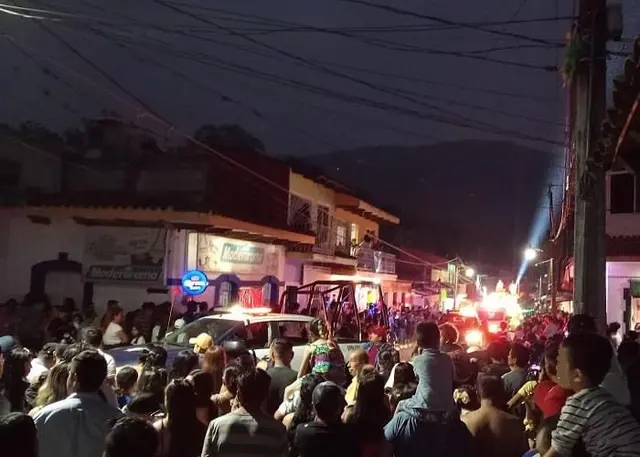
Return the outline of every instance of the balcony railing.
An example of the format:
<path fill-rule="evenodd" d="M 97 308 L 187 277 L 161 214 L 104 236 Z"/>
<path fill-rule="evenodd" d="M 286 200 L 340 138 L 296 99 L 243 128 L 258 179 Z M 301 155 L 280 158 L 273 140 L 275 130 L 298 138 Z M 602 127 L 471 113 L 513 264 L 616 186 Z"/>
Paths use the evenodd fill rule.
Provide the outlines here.
<path fill-rule="evenodd" d="M 396 255 L 361 247 L 356 249 L 357 268 L 358 270 L 384 274 L 396 274 Z"/>

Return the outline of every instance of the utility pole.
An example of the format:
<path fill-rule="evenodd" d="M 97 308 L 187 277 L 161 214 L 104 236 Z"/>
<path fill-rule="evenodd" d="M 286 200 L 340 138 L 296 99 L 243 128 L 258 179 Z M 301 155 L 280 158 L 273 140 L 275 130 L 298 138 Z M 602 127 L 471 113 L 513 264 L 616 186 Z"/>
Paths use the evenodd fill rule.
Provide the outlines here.
<path fill-rule="evenodd" d="M 551 309 L 554 314 L 557 312 L 557 274 L 555 266 L 556 252 L 556 245 L 552 240 L 549 247 L 550 253 L 550 257 L 548 282 L 550 291 L 550 299 Z M 550 233 L 554 233 L 553 214 L 553 199 L 552 186 L 550 185 L 548 189 L 549 214 L 550 220 Z"/>
<path fill-rule="evenodd" d="M 595 318 L 600 331 L 604 331 L 606 324 L 606 299 L 605 204 L 605 173 L 602 154 L 597 146 L 606 107 L 606 52 L 607 30 L 607 0 L 580 0 L 579 21 L 577 31 L 577 39 L 580 49 L 580 58 L 576 64 L 573 79 L 575 86 L 575 113 L 574 138 L 576 151 L 575 170 L 575 210 L 574 243 L 574 312 L 588 314 Z"/>

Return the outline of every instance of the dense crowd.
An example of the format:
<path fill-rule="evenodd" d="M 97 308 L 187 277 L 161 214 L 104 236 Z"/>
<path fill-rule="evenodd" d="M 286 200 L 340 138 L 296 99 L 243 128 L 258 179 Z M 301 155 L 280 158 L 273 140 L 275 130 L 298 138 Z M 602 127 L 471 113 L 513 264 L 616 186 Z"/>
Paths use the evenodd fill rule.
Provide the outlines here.
<path fill-rule="evenodd" d="M 415 326 L 416 347 L 410 362 L 400 362 L 398 352 L 386 342 L 385 329 L 374 325 L 369 331 L 369 343 L 349 354 L 342 354 L 322 319 L 314 320 L 309 329 L 310 341 L 299 370 L 292 370 L 293 346 L 284 338 L 272 342 L 268 359 L 258 361 L 249 353 L 232 358 L 205 333 L 170 361 L 162 344 L 146 343 L 136 366 L 116 368 L 103 332 L 114 319 L 99 327 L 80 327 L 73 343 L 45 343 L 35 355 L 11 336 L 0 337 L 0 455 L 10 457 L 167 457 L 262 456 L 314 457 L 327 455 L 360 457 L 485 456 L 640 456 L 640 426 L 637 421 L 639 352 L 633 332 L 619 342 L 596 333 L 594 321 L 588 317 L 537 316 L 523 323 L 512 342 L 507 336 L 492 342 L 484 354 L 469 354 L 453 341 L 455 328 L 422 321 Z"/>

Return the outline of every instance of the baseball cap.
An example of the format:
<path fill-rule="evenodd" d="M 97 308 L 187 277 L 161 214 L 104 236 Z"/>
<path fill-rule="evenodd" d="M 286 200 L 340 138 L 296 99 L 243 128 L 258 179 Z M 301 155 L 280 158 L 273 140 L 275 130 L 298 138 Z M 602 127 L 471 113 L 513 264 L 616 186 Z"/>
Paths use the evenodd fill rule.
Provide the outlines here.
<path fill-rule="evenodd" d="M 194 339 L 190 339 L 189 343 L 194 345 L 194 350 L 197 352 L 203 352 L 213 346 L 213 339 L 208 333 L 202 333 Z"/>
<path fill-rule="evenodd" d="M 16 342 L 14 338 L 10 336 L 3 336 L 1 337 L 0 338 L 0 353 L 8 353 L 12 348 L 16 346 Z"/>
<path fill-rule="evenodd" d="M 375 335 L 381 338 L 382 338 L 386 337 L 386 333 L 387 333 L 385 328 L 379 325 L 374 325 L 369 328 L 369 329 L 368 333 L 371 335 Z"/>

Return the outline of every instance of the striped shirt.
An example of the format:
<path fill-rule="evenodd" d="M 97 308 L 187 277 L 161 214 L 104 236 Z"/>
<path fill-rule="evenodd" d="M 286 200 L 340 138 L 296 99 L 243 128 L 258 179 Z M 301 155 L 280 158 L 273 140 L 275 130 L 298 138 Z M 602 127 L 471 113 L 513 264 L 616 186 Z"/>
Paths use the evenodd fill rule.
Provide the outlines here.
<path fill-rule="evenodd" d="M 585 450 L 593 457 L 616 457 L 620 456 L 631 457 L 640 457 L 640 426 L 631 415 L 628 409 L 618 403 L 615 398 L 604 389 L 598 387 L 583 390 L 569 397 L 562 409 L 557 429 L 552 432 L 552 448 L 563 457 L 570 457 L 573 450 L 580 440 L 584 444 Z"/>
<path fill-rule="evenodd" d="M 288 444 L 286 430 L 283 424 L 264 414 L 251 414 L 242 408 L 213 420 L 209 426 L 205 438 L 201 457 L 285 457 L 288 453 Z"/>

